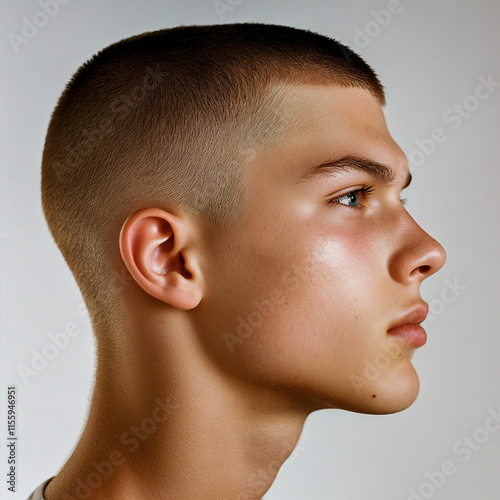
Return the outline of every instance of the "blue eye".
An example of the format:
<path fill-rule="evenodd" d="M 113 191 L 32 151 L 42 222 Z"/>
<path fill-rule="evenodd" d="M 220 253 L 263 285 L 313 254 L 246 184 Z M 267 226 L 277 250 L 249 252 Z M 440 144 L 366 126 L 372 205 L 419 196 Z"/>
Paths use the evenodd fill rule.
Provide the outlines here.
<path fill-rule="evenodd" d="M 345 204 L 352 207 L 356 208 L 359 206 L 360 198 L 360 191 L 354 191 L 349 193 L 348 193 L 336 199 L 337 202 L 341 204 Z M 346 203 L 343 202 L 348 202 Z"/>
<path fill-rule="evenodd" d="M 363 187 L 344 194 L 328 201 L 328 204 L 336 204 L 344 206 L 350 208 L 359 209 L 363 209 L 362 204 L 360 207 L 360 202 L 369 198 L 370 194 L 374 191 L 373 186 L 363 186 Z M 401 203 L 405 205 L 407 199 L 400 198 Z"/>
<path fill-rule="evenodd" d="M 337 204 L 352 208 L 358 209 L 362 208 L 359 206 L 362 197 L 368 198 L 369 194 L 373 192 L 372 186 L 363 186 L 362 188 L 346 193 L 338 197 L 333 199 L 328 202 L 330 204 Z"/>

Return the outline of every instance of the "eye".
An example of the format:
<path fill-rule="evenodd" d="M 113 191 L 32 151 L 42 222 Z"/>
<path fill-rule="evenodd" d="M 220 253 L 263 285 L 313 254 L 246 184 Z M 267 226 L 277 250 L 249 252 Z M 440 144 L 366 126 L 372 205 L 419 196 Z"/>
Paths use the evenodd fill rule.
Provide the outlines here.
<path fill-rule="evenodd" d="M 360 190 L 356 191 L 353 191 L 342 196 L 336 199 L 337 202 L 341 204 L 345 204 L 352 207 L 356 207 L 356 209 L 359 205 L 360 199 Z"/>
<path fill-rule="evenodd" d="M 363 187 L 349 192 L 328 201 L 328 204 L 336 204 L 345 206 L 351 208 L 357 209 L 361 209 L 360 202 L 369 198 L 370 194 L 374 192 L 373 186 L 363 186 Z M 400 198 L 400 202 L 404 205 L 406 204 L 407 198 Z"/>
<path fill-rule="evenodd" d="M 361 199 L 367 199 L 373 191 L 372 186 L 363 186 L 362 188 L 351 191 L 333 199 L 329 200 L 328 204 L 337 204 L 346 206 L 351 208 L 360 209 L 360 203 Z"/>

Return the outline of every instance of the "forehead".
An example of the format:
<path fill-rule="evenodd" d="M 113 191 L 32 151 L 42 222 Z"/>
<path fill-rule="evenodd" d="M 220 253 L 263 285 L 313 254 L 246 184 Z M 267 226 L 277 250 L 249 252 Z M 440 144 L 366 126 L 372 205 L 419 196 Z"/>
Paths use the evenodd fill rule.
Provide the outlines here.
<path fill-rule="evenodd" d="M 375 97 L 367 89 L 321 85 L 296 85 L 289 88 L 281 103 L 279 112 L 283 112 L 290 118 L 289 125 L 284 132 L 278 134 L 273 144 L 256 151 L 246 170 L 248 181 L 267 178 L 281 181 L 285 179 L 298 181 L 309 168 L 334 159 L 347 156 L 360 156 L 404 170 L 407 164 L 406 157 L 389 133 L 382 108 Z M 406 176 L 407 168 L 401 175 Z"/>

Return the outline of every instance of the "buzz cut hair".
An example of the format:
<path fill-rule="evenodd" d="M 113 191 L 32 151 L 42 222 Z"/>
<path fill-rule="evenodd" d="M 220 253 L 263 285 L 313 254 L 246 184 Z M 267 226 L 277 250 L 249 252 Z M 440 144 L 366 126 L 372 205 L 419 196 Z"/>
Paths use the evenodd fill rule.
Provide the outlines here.
<path fill-rule="evenodd" d="M 73 275 L 85 301 L 96 337 L 111 335 L 120 315 L 123 279 L 112 265 L 119 256 L 119 232 L 128 216 L 141 208 L 156 207 L 175 213 L 182 211 L 195 215 L 214 231 L 228 230 L 236 224 L 245 207 L 243 172 L 249 153 L 280 140 L 293 119 L 284 106 L 287 90 L 297 84 L 330 85 L 367 89 L 384 106 L 384 89 L 375 73 L 361 57 L 348 47 L 331 38 L 307 30 L 263 23 L 238 23 L 232 24 L 182 26 L 144 33 L 117 42 L 96 53 L 76 71 L 64 89 L 51 116 L 42 157 L 41 182 L 42 207 L 51 233 Z"/>

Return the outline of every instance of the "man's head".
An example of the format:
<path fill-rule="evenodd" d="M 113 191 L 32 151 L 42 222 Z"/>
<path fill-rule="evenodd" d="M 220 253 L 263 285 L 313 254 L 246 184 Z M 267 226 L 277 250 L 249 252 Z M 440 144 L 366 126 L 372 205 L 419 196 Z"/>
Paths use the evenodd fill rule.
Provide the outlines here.
<path fill-rule="evenodd" d="M 124 339 L 141 329 L 141 343 L 154 345 L 189 346 L 234 377 L 297 394 L 313 408 L 336 406 L 358 411 L 391 412 L 410 405 L 418 391 L 418 379 L 409 361 L 414 347 L 390 339 L 386 330 L 419 302 L 419 282 L 443 266 L 444 250 L 417 226 L 400 203 L 399 193 L 407 181 L 408 169 L 405 157 L 388 133 L 381 107 L 385 104 L 384 90 L 373 71 L 353 51 L 326 37 L 287 27 L 258 24 L 183 27 L 143 34 L 109 46 L 81 67 L 67 86 L 55 110 L 48 131 L 42 169 L 42 203 L 50 229 L 80 287 L 91 316 L 101 352 L 120 353 Z M 307 174 L 307 169 L 343 158 L 344 169 L 331 176 Z M 357 195 L 338 197 L 367 186 L 374 192 L 362 194 L 359 208 L 344 203 L 358 203 Z M 384 369 L 372 377 L 365 369 L 370 363 L 377 367 L 384 354 Z M 365 171 L 368 160 L 378 175 Z M 374 163 L 389 165 L 390 173 Z"/>

